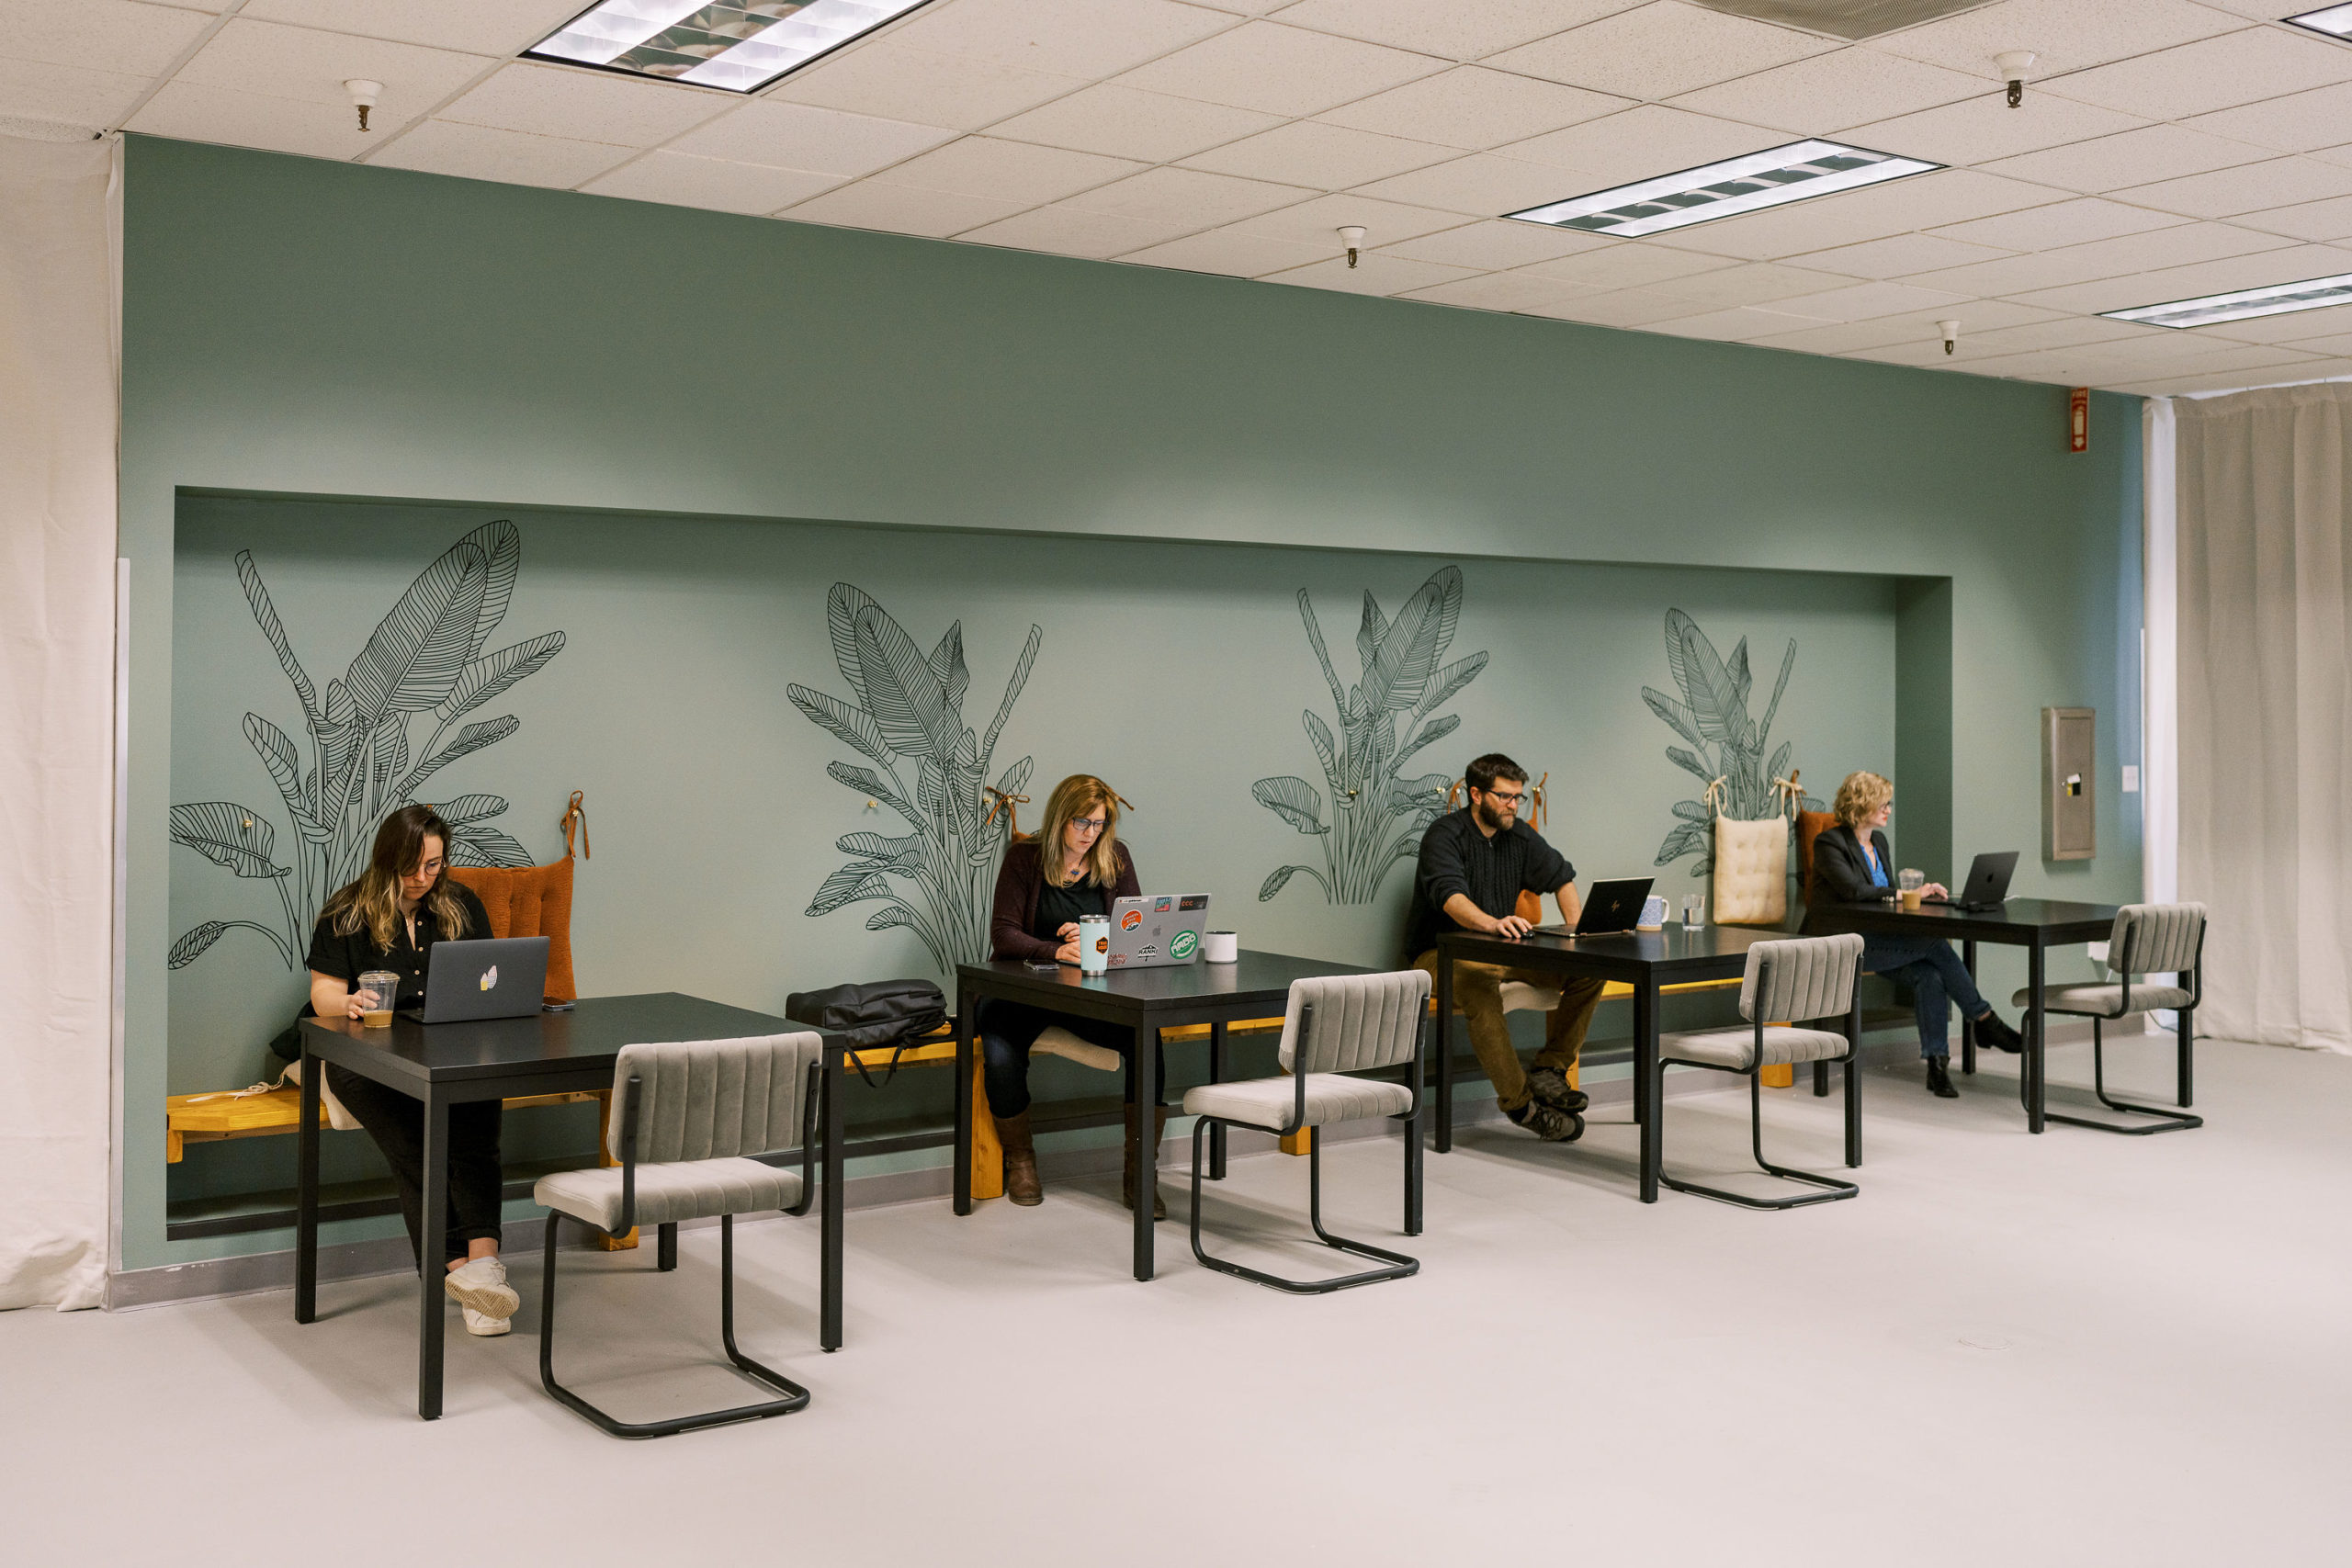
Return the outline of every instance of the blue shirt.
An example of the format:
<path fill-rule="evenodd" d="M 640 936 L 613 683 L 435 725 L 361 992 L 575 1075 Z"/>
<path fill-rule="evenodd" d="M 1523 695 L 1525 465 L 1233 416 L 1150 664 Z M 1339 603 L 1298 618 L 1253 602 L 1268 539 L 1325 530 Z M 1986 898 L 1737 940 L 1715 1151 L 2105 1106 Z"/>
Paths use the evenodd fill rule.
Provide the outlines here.
<path fill-rule="evenodd" d="M 1883 887 L 1891 886 L 1885 868 L 1876 855 L 1873 847 L 1865 842 L 1863 846 L 1865 859 L 1870 870 L 1873 886 Z"/>

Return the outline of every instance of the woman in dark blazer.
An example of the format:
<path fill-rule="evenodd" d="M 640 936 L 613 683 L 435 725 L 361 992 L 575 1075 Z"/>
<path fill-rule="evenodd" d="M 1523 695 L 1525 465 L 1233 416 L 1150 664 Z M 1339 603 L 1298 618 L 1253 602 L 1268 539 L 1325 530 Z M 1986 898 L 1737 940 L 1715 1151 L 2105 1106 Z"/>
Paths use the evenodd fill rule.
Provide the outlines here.
<path fill-rule="evenodd" d="M 991 958 L 1079 964 L 1079 919 L 1081 915 L 1109 915 L 1114 899 L 1140 896 L 1133 857 L 1116 836 L 1119 796 L 1097 776 L 1080 774 L 1064 779 L 1049 797 L 1040 829 L 1009 845 L 997 882 L 991 925 Z M 1125 1028 L 995 998 L 981 1005 L 978 1021 L 987 1095 L 1003 1148 L 1006 1194 L 1016 1205 L 1032 1206 L 1043 1201 L 1029 1122 L 1028 1066 L 1031 1049 L 1043 1030 L 1057 1024 L 1080 1038 L 1129 1057 L 1135 1043 Z M 1125 1201 L 1133 1208 L 1139 1122 L 1133 1072 L 1127 1077 Z M 1153 1137 L 1143 1163 L 1154 1164 L 1166 1120 L 1164 1053 L 1153 1093 Z M 1166 1214 L 1155 1184 L 1152 1201 L 1156 1218 Z"/>
<path fill-rule="evenodd" d="M 1984 1001 L 1951 945 L 1942 939 L 1868 934 L 1861 967 L 1901 982 L 1912 991 L 1928 1089 L 1940 1098 L 1958 1097 L 1948 1073 L 1948 1002 L 1956 1002 L 1975 1025 L 1979 1042 L 2012 1053 L 2022 1049 L 2022 1040 Z M 1873 773 L 1857 772 L 1840 785 L 1833 807 L 1838 824 L 1820 833 L 1814 847 L 1814 886 L 1816 901 L 1826 903 L 1883 902 L 1895 897 L 1889 842 L 1883 830 L 1892 816 L 1893 785 Z M 1928 884 L 1922 893 L 1936 897 L 1950 897 L 1942 884 Z"/>

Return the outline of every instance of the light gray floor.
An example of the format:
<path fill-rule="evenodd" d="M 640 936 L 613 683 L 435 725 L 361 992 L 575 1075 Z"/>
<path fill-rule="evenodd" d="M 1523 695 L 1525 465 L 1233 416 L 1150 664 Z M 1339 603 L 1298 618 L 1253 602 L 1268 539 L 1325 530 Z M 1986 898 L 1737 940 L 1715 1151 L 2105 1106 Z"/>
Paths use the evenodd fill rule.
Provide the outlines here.
<path fill-rule="evenodd" d="M 10 1561 L 92 1562 L 1038 1564 L 1588 1562 L 1598 1564 L 2312 1563 L 2346 1561 L 2352 1448 L 2350 1059 L 2214 1043 L 2201 1055 L 2203 1131 L 2126 1140 L 2064 1127 L 2027 1137 L 2003 1058 L 1952 1104 L 1929 1100 L 1908 1070 L 1871 1074 L 1861 1198 L 1795 1213 L 1754 1213 L 1674 1193 L 1645 1209 L 1631 1194 L 1632 1129 L 1600 1125 L 1572 1152 L 1491 1124 L 1429 1162 L 1428 1235 L 1396 1243 L 1397 1144 L 1341 1145 L 1326 1163 L 1333 1227 L 1421 1255 L 1421 1276 L 1325 1298 L 1290 1299 L 1197 1268 L 1185 1249 L 1177 1187 L 1156 1283 L 1126 1279 L 1125 1218 L 1103 1183 L 1056 1187 L 1034 1212 L 994 1201 L 960 1223 L 939 1202 L 851 1214 L 847 1348 L 815 1352 L 815 1224 L 769 1220 L 739 1232 L 744 1346 L 813 1387 L 811 1409 L 789 1418 L 634 1445 L 605 1438 L 537 1389 L 535 1258 L 517 1333 L 495 1342 L 452 1335 L 447 1418 L 413 1418 L 413 1297 L 396 1278 L 322 1287 L 323 1322 L 298 1330 L 284 1293 L 114 1314 L 0 1314 L 0 1480 Z M 745 1385 L 700 1363 L 716 1350 L 716 1231 L 688 1234 L 677 1274 L 650 1273 L 650 1253 L 564 1257 L 567 1381 L 629 1417 L 737 1401 Z M 1206 1211 L 1219 1229 L 1260 1237 L 1250 1255 L 1306 1273 L 1330 1255 L 1271 1241 L 1303 1217 L 1306 1162 L 1271 1154 L 1239 1161 Z M 1672 1168 L 1728 1173 L 1745 1160 L 1744 1093 L 1675 1101 L 1667 1145 Z M 1768 1148 L 1791 1163 L 1827 1168 L 1838 1157 L 1838 1100 L 1768 1096 Z M 2152 1088 L 2170 1043 L 2132 1041 L 2129 1083 Z M 2086 1078 L 2086 1047 L 2054 1053 L 2053 1078 Z"/>

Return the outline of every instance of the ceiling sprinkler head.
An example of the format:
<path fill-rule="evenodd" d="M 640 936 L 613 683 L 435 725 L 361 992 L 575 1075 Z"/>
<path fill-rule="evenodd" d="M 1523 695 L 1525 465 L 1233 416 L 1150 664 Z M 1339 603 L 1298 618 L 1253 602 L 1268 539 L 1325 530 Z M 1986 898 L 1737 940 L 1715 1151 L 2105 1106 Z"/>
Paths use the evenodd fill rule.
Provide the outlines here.
<path fill-rule="evenodd" d="M 1957 340 L 1960 333 L 1961 323 L 1958 320 L 1942 320 L 1938 324 L 1942 339 L 1945 353 L 1950 355 L 1955 352 Z"/>
<path fill-rule="evenodd" d="M 346 79 L 343 84 L 357 114 L 358 129 L 363 132 L 368 131 L 368 112 L 379 101 L 383 86 L 380 82 L 366 79 Z"/>
<path fill-rule="evenodd" d="M 2017 51 L 2000 53 L 1995 57 L 1995 62 L 2007 85 L 2007 105 L 2012 108 L 2021 107 L 2026 76 L 2037 59 L 2035 51 Z"/>
<path fill-rule="evenodd" d="M 1358 265 L 1360 249 L 1366 236 L 1366 228 L 1358 225 L 1340 226 L 1338 231 L 1346 249 L 1347 264 L 1351 270 Z"/>

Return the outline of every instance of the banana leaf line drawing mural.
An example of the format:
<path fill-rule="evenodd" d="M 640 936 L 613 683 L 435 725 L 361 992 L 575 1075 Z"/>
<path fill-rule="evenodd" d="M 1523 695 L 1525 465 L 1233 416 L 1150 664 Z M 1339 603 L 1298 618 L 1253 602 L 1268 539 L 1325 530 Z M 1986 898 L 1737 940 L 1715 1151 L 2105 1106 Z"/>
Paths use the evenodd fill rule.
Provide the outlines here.
<path fill-rule="evenodd" d="M 1451 773 L 1404 777 L 1406 763 L 1460 727 L 1460 715 L 1436 713 L 1485 669 L 1489 656 L 1484 650 L 1450 664 L 1442 663 L 1459 621 L 1464 582 L 1459 567 L 1446 566 L 1431 575 L 1390 620 L 1367 589 L 1356 639 L 1362 676 L 1352 687 L 1341 684 L 1305 588 L 1296 596 L 1307 637 L 1332 696 L 1339 723 L 1337 733 L 1310 707 L 1301 718 L 1330 796 L 1328 820 L 1324 795 L 1306 779 L 1292 774 L 1260 779 L 1251 786 L 1254 797 L 1301 833 L 1319 840 L 1323 865 L 1290 863 L 1274 869 L 1259 890 L 1260 901 L 1271 900 L 1299 873 L 1314 879 L 1332 905 L 1368 905 L 1395 863 L 1416 857 L 1422 833 L 1444 810 Z"/>
<path fill-rule="evenodd" d="M 1640 694 L 1647 706 L 1690 745 L 1666 747 L 1667 758 L 1700 782 L 1700 798 L 1679 800 L 1670 808 L 1677 820 L 1663 841 L 1653 863 L 1661 867 L 1693 852 L 1700 856 L 1690 874 L 1704 878 L 1713 871 L 1713 850 L 1705 787 L 1720 777 L 1724 781 L 1724 815 L 1737 820 L 1759 820 L 1778 811 L 1770 781 L 1784 776 L 1792 744 L 1784 740 L 1766 760 L 1764 747 L 1792 672 L 1798 647 L 1791 638 L 1761 721 L 1748 716 L 1752 682 L 1747 640 L 1743 637 L 1726 660 L 1688 614 L 1670 608 L 1664 620 L 1668 665 L 1681 694 L 1680 701 L 1645 685 Z M 1824 810 L 1820 801 L 1804 795 L 1804 809 Z"/>
<path fill-rule="evenodd" d="M 1033 625 L 984 736 L 965 726 L 961 708 L 969 685 L 960 621 L 950 626 L 928 658 L 880 604 L 852 584 L 837 581 L 827 597 L 827 616 L 836 662 L 854 701 L 792 683 L 787 697 L 803 714 L 865 757 L 873 767 L 831 761 L 827 773 L 856 794 L 889 807 L 910 830 L 899 837 L 865 830 L 843 835 L 835 847 L 853 858 L 822 882 L 804 914 L 820 918 L 855 902 L 883 901 L 865 922 L 869 931 L 902 928 L 915 931 L 943 975 L 987 957 L 987 926 L 1000 857 L 1012 833 L 1011 812 L 992 812 L 989 799 L 993 753 L 1042 645 L 1042 629 Z M 1029 783 L 1034 759 L 1023 755 L 993 781 L 1000 795 L 1020 795 Z M 901 766 L 914 769 L 911 788 Z"/>
<path fill-rule="evenodd" d="M 512 736 L 521 726 L 515 716 L 460 724 L 461 720 L 546 666 L 564 648 L 565 633 L 554 630 L 485 654 L 484 646 L 506 613 L 520 567 L 521 537 L 513 522 L 500 519 L 469 534 L 430 564 L 404 592 L 341 676 L 319 689 L 298 657 L 249 550 L 235 556 L 236 572 L 250 611 L 295 692 L 307 746 L 300 750 L 277 723 L 248 711 L 243 733 L 275 784 L 293 830 L 288 863 L 278 863 L 277 825 L 265 813 L 228 800 L 181 804 L 171 810 L 171 838 L 243 879 L 274 883 L 282 926 L 244 918 L 204 920 L 175 941 L 167 958 L 173 970 L 193 964 L 231 930 L 247 928 L 270 939 L 289 969 L 300 967 L 321 905 L 364 869 L 378 824 L 445 768 Z M 467 794 L 435 803 L 453 829 L 448 859 L 458 865 L 526 866 L 533 860 L 517 840 L 486 823 L 508 808 L 495 794 Z"/>

